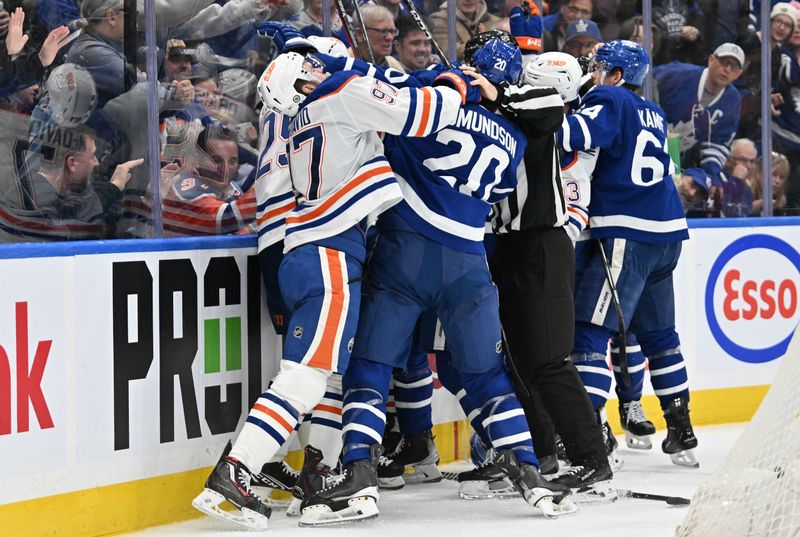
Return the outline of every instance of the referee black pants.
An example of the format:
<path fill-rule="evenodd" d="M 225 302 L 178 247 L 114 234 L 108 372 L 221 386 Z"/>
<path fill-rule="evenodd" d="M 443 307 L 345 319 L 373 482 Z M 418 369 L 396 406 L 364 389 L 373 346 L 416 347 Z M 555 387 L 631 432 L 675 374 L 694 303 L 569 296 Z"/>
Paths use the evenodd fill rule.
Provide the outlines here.
<path fill-rule="evenodd" d="M 606 457 L 601 428 L 596 419 L 590 400 L 574 365 L 568 358 L 572 348 L 574 331 L 574 282 L 575 260 L 572 242 L 563 228 L 543 228 L 498 235 L 495 254 L 490 261 L 492 276 L 499 290 L 500 315 L 514 365 L 528 394 L 518 393 L 533 435 L 536 452 L 539 457 L 556 454 L 553 428 L 560 434 L 568 456 L 573 464 L 602 464 Z"/>

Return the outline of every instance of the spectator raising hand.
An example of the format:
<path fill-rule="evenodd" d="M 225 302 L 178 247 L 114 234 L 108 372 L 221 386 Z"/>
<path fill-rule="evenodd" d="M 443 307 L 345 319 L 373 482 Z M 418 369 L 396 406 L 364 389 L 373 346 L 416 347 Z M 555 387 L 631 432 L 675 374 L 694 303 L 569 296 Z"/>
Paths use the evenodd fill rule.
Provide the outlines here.
<path fill-rule="evenodd" d="M 28 41 L 29 36 L 23 33 L 23 26 L 25 18 L 25 14 L 22 8 L 18 7 L 11 15 L 6 38 L 6 48 L 10 57 L 22 51 Z M 70 33 L 69 29 L 63 25 L 51 31 L 43 43 L 38 54 L 40 60 L 43 67 L 49 66 L 54 60 L 59 50 L 70 41 L 69 37 Z"/>

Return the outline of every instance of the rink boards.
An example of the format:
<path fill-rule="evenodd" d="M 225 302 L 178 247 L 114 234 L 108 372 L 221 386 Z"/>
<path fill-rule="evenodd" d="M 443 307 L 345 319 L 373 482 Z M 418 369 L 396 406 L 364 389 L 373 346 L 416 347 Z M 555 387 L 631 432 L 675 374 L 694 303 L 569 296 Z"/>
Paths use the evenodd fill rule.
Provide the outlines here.
<path fill-rule="evenodd" d="M 189 506 L 225 442 L 237 431 L 252 399 L 264 389 L 277 364 L 279 345 L 266 317 L 253 237 L 216 237 L 204 239 L 88 242 L 39 245 L 5 245 L 0 248 L 0 272 L 4 284 L 0 293 L 0 486 L 0 535 L 100 535 L 182 520 L 196 515 Z M 675 278 L 677 324 L 692 386 L 692 415 L 696 424 L 748 421 L 766 391 L 800 317 L 800 218 L 706 220 L 692 222 L 692 240 L 686 242 Z M 434 404 L 437 440 L 443 463 L 465 455 L 468 432 L 455 400 L 435 383 Z M 651 395 L 644 400 L 649 416 L 659 423 L 656 399 Z M 617 405 L 609 403 L 610 416 Z"/>

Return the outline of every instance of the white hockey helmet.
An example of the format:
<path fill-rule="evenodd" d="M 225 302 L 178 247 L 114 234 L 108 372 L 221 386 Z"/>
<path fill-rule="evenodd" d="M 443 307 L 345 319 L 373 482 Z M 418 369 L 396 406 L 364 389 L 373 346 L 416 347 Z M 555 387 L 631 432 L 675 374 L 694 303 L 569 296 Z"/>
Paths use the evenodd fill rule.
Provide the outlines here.
<path fill-rule="evenodd" d="M 569 103 L 578 98 L 578 92 L 581 85 L 582 70 L 576 58 L 566 53 L 560 52 L 548 52 L 540 55 L 530 62 L 526 67 L 524 77 L 525 83 L 538 87 L 553 87 L 558 91 L 564 103 Z"/>
<path fill-rule="evenodd" d="M 221 72 L 219 75 L 219 89 L 220 93 L 232 99 L 247 103 L 255 90 L 256 84 L 256 76 L 250 72 L 240 68 L 232 68 Z"/>
<path fill-rule="evenodd" d="M 92 76 L 86 68 L 72 63 L 65 63 L 52 70 L 45 84 L 45 90 L 48 96 L 48 110 L 57 124 L 64 127 L 75 127 L 85 122 L 96 108 L 98 98 L 96 86 Z"/>
<path fill-rule="evenodd" d="M 289 52 L 277 56 L 266 68 L 259 80 L 257 89 L 259 97 L 266 107 L 289 116 L 294 116 L 307 96 L 295 90 L 295 81 L 300 80 L 312 81 L 314 77 L 304 56 L 294 52 Z"/>
<path fill-rule="evenodd" d="M 308 39 L 320 53 L 335 57 L 346 57 L 350 55 L 348 49 L 342 41 L 334 37 L 312 36 L 314 35 L 308 37 Z"/>

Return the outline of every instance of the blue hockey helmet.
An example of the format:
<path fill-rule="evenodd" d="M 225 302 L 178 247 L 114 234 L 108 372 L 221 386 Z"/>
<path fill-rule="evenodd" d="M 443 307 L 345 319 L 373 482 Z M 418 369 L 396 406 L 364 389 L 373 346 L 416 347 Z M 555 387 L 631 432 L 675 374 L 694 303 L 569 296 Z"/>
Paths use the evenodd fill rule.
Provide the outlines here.
<path fill-rule="evenodd" d="M 634 42 L 626 40 L 614 40 L 603 45 L 596 53 L 594 60 L 596 68 L 600 68 L 605 72 L 610 72 L 614 69 L 621 69 L 623 82 L 637 87 L 642 85 L 648 72 L 650 64 L 649 56 L 642 46 Z"/>
<path fill-rule="evenodd" d="M 493 38 L 474 52 L 468 63 L 475 68 L 490 81 L 495 84 L 518 84 L 521 78 L 523 70 L 521 54 L 518 46 L 508 44 L 498 38 Z"/>

